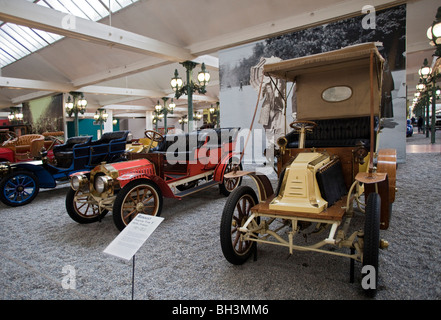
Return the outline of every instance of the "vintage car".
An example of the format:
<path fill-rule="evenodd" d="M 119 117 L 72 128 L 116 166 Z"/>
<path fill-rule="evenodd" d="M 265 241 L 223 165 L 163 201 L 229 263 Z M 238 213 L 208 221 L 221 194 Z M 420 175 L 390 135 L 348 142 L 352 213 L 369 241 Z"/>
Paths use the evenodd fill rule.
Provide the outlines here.
<path fill-rule="evenodd" d="M 362 262 L 364 270 L 371 270 L 369 286 L 362 286 L 368 295 L 374 295 L 376 291 L 379 249 L 388 247 L 387 241 L 380 239 L 380 231 L 388 228 L 395 195 L 396 177 L 396 151 L 392 149 L 378 150 L 378 136 L 381 116 L 380 107 L 383 60 L 374 43 L 367 43 L 329 52 L 265 65 L 263 71 L 269 78 L 286 80 L 288 85 L 296 82 L 297 108 L 297 119 L 289 125 L 293 130 L 277 140 L 278 148 L 275 153 L 277 162 L 278 184 L 275 192 L 267 175 L 236 170 L 226 175 L 226 178 L 249 176 L 256 182 L 257 194 L 250 186 L 241 186 L 230 195 L 223 210 L 220 228 L 220 241 L 223 254 L 230 263 L 242 264 L 255 252 L 257 243 L 274 244 L 287 247 L 291 255 L 294 250 L 310 251 L 338 255 L 351 259 L 350 277 L 353 282 L 354 261 Z M 362 227 L 350 232 L 351 220 L 355 215 L 360 216 Z M 310 238 L 306 244 L 304 239 L 313 234 L 319 239 Z M 329 231 L 322 239 L 324 229 Z M 296 237 L 302 235 L 300 242 Z"/>
<path fill-rule="evenodd" d="M 410 119 L 407 119 L 406 132 L 406 137 L 411 137 L 413 134 L 413 126 Z"/>
<path fill-rule="evenodd" d="M 0 129 L 0 141 L 1 145 L 0 150 L 0 162 L 8 161 L 9 162 L 20 162 L 33 160 L 41 157 L 41 153 L 43 146 L 46 152 L 47 150 L 47 155 L 49 162 L 53 162 L 54 159 L 53 154 L 53 147 L 60 144 L 63 144 L 64 135 L 64 131 L 49 132 L 45 132 L 41 134 L 26 134 L 18 136 L 15 132 L 7 129 Z"/>
<path fill-rule="evenodd" d="M 154 131 L 150 130 L 146 130 L 144 133 L 145 137 L 137 139 L 131 139 L 131 143 L 127 144 L 127 148 L 126 150 L 127 152 L 136 153 L 144 153 L 150 149 L 156 147 L 158 143 L 157 141 L 152 140 L 150 135 L 152 135 Z"/>
<path fill-rule="evenodd" d="M 0 152 L 0 162 L 5 161 L 13 162 L 28 161 L 33 159 L 39 156 L 39 152 L 44 145 L 45 136 L 38 134 L 27 134 L 19 136 L 14 132 L 7 129 L 0 129 L 0 139 L 1 143 Z"/>
<path fill-rule="evenodd" d="M 121 231 L 138 214 L 144 214 L 160 216 L 164 197 L 179 199 L 204 189 L 214 186 L 218 186 L 221 193 L 228 195 L 241 184 L 241 178 L 224 179 L 224 174 L 231 171 L 233 164 L 242 165 L 232 156 L 239 128 L 225 128 L 199 130 L 188 133 L 169 134 L 163 137 L 159 132 L 151 131 L 146 132 L 146 136 L 153 142 L 157 142 L 157 146 L 153 148 L 149 147 L 143 152 L 132 152 L 127 155 L 132 160 L 121 163 L 102 164 L 89 171 L 77 172 L 71 176 L 71 188 L 68 192 L 66 198 L 66 208 L 70 217 L 78 223 L 89 223 L 101 220 L 111 210 L 115 226 Z"/>
<path fill-rule="evenodd" d="M 71 174 L 75 172 L 93 168 L 98 164 L 104 161 L 111 162 L 123 160 L 125 155 L 126 141 L 129 131 L 119 131 L 115 132 L 104 133 L 100 139 L 92 142 L 92 136 L 86 136 L 72 137 L 67 139 L 65 143 L 52 146 L 53 158 L 53 162 L 49 161 L 46 149 L 40 154 L 41 149 L 44 145 L 44 137 L 42 134 L 41 144 L 38 153 L 40 159 L 13 163 L 9 162 L 0 162 L 0 200 L 5 204 L 9 206 L 21 206 L 30 203 L 37 195 L 40 188 L 55 188 L 58 182 L 63 180 L 68 181 Z M 37 158 L 37 150 L 35 155 Z"/>

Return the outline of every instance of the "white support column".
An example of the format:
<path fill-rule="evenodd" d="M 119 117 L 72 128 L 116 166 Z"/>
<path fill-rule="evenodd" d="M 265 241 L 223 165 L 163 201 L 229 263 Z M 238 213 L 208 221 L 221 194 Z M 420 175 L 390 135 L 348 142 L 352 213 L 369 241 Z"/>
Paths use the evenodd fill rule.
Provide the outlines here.
<path fill-rule="evenodd" d="M 153 119 L 153 111 L 146 111 L 145 114 L 146 114 L 145 118 L 146 120 L 146 124 L 145 126 L 146 130 L 154 130 L 152 121 Z"/>
<path fill-rule="evenodd" d="M 64 136 L 65 142 L 68 138 L 68 130 L 67 121 L 68 119 L 65 108 L 65 103 L 67 100 L 67 93 L 63 93 L 62 96 L 63 96 L 62 103 L 62 108 L 63 120 Z"/>
<path fill-rule="evenodd" d="M 104 121 L 103 133 L 108 132 L 113 132 L 113 110 L 106 110 L 107 115 L 108 113 L 108 117 L 106 121 L 105 123 Z"/>

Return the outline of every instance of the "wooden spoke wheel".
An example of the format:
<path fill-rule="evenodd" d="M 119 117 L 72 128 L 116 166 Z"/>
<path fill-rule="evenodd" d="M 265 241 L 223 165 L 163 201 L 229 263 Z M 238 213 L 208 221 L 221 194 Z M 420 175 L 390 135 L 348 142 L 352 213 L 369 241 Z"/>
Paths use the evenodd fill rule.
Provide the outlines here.
<path fill-rule="evenodd" d="M 159 216 L 162 209 L 163 200 L 161 191 L 153 182 L 147 179 L 138 179 L 130 182 L 119 192 L 115 200 L 113 208 L 113 217 L 115 225 L 119 230 L 123 230 L 138 214 L 145 214 L 155 216 Z"/>
<path fill-rule="evenodd" d="M 243 233 L 239 231 L 239 228 L 243 226 L 251 214 L 251 208 L 259 202 L 253 189 L 247 186 L 241 186 L 234 191 L 228 198 L 222 214 L 220 232 L 220 238 L 222 251 L 225 257 L 230 263 L 238 265 L 242 264 L 249 258 L 256 246 L 256 242 L 243 239 Z"/>
<path fill-rule="evenodd" d="M 83 224 L 91 223 L 99 221 L 108 213 L 108 210 L 100 208 L 98 204 L 94 198 L 88 193 L 84 193 L 80 190 L 74 190 L 70 188 L 67 193 L 65 205 L 68 213 L 71 218 L 78 223 Z"/>
<path fill-rule="evenodd" d="M 242 179 L 242 177 L 239 177 L 235 178 L 224 178 L 222 183 L 219 185 L 220 191 L 220 192 L 226 196 L 229 196 L 231 192 L 235 190 L 236 188 L 240 186 Z M 242 165 L 241 163 L 237 165 L 232 161 L 230 161 L 226 167 L 224 174 L 224 175 L 236 169 L 238 170 L 242 170 Z"/>

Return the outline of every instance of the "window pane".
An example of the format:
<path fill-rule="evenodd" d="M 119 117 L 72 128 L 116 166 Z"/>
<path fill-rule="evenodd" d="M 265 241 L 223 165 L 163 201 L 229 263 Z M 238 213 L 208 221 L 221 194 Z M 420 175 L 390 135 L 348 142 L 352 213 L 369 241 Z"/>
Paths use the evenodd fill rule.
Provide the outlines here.
<path fill-rule="evenodd" d="M 93 0 L 86 0 L 89 4 L 91 6 L 95 9 L 102 18 L 108 16 L 108 11 L 106 7 L 99 1 Z M 104 4 L 105 4 L 107 0 L 103 0 L 105 1 Z M 108 3 L 107 4 L 108 6 Z"/>
<path fill-rule="evenodd" d="M 120 4 L 116 1 L 114 0 L 110 0 L 110 9 L 112 13 L 117 11 L 121 9 L 121 8 Z M 104 0 L 104 3 L 107 5 L 109 1 L 108 0 Z"/>
<path fill-rule="evenodd" d="M 0 67 L 6 66 L 7 65 L 15 61 L 15 59 L 10 56 L 5 52 L 1 49 L 0 50 Z"/>
<path fill-rule="evenodd" d="M 34 32 L 36 33 L 46 41 L 49 43 L 52 43 L 62 38 L 60 35 L 58 35 L 51 33 L 43 31 L 37 29 L 33 29 Z"/>
<path fill-rule="evenodd" d="M 50 6 L 51 7 L 56 10 L 59 11 L 66 13 L 69 13 L 68 9 L 63 6 L 58 0 L 45 0 Z M 40 4 L 39 2 L 38 4 Z"/>
<path fill-rule="evenodd" d="M 32 40 L 36 42 L 40 48 L 44 46 L 48 45 L 48 42 L 43 39 L 31 29 L 27 27 L 21 26 L 17 26 L 21 31 L 22 32 L 28 36 L 28 38 L 32 38 Z"/>
<path fill-rule="evenodd" d="M 52 33 L 0 21 L 0 64 L 2 67 L 15 61 L 37 50 L 62 38 L 62 36 Z M 139 1 L 137 0 L 41 0 L 37 1 L 33 0 L 27 0 L 30 2 L 65 13 L 74 15 L 89 20 L 97 21 L 108 16 L 109 12 L 106 7 L 110 5 L 111 12 L 113 13 L 133 3 Z"/>
<path fill-rule="evenodd" d="M 17 59 L 18 59 L 28 54 L 29 52 L 18 43 L 15 39 L 11 37 L 2 30 L 0 33 L 0 41 L 2 48 L 6 50 L 13 56 Z"/>
<path fill-rule="evenodd" d="M 14 24 L 9 23 L 3 27 L 3 31 L 4 30 L 18 41 L 31 52 L 35 51 L 41 48 L 42 46 L 36 41 L 31 37 L 21 30 L 18 26 Z"/>
<path fill-rule="evenodd" d="M 88 18 L 74 3 L 70 0 L 59 0 L 63 5 L 69 12 L 71 14 L 81 18 L 88 19 Z"/>
<path fill-rule="evenodd" d="M 85 13 L 89 20 L 96 21 L 101 19 L 103 17 L 85 0 L 73 0 L 78 7 Z M 101 6 L 102 6 L 97 0 L 96 2 L 97 4 Z"/>

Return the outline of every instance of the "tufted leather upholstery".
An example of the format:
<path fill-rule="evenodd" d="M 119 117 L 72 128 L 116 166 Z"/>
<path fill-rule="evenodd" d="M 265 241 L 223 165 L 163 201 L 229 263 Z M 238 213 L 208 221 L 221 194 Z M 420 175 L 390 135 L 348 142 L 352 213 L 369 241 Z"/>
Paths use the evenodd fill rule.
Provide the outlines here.
<path fill-rule="evenodd" d="M 4 147 L 11 149 L 15 152 L 16 156 L 22 156 L 26 155 L 26 157 L 31 158 L 39 156 L 40 151 L 44 145 L 44 136 L 37 134 L 31 134 L 27 135 L 23 135 L 5 144 Z"/>
<path fill-rule="evenodd" d="M 305 148 L 318 147 L 338 147 L 355 146 L 360 142 L 364 143 L 367 149 L 370 145 L 370 116 L 365 117 L 320 120 L 313 120 L 318 126 L 312 130 L 314 131 L 306 133 L 305 144 Z M 287 148 L 298 148 L 299 138 L 299 134 L 293 131 L 287 134 L 286 138 L 288 141 Z M 379 122 L 378 118 L 376 116 L 374 124 L 375 130 L 378 128 Z"/>

